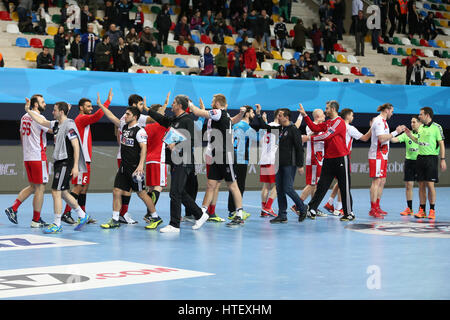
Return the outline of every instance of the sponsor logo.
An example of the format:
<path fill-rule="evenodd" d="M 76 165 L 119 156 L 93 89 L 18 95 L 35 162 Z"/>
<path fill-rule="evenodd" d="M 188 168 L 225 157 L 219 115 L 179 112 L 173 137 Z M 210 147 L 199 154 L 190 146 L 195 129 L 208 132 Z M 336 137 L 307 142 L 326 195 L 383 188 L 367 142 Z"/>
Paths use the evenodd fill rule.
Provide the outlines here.
<path fill-rule="evenodd" d="M 446 222 L 421 222 L 419 220 L 416 222 L 397 222 L 369 223 L 353 224 L 346 226 L 347 229 L 368 234 L 401 236 L 431 238 L 450 238 L 450 223 Z"/>
<path fill-rule="evenodd" d="M 213 275 L 214 274 L 188 270 L 136 263 L 124 261 L 108 261 L 104 262 L 54 266 L 50 267 L 32 268 L 0 271 L 0 298 L 5 298 L 36 295 L 92 289 L 153 282 L 205 276 Z"/>
<path fill-rule="evenodd" d="M 0 163 L 0 177 L 1 175 L 10 176 L 14 176 L 18 175 L 17 171 L 15 170 L 16 164 L 14 163 Z"/>
<path fill-rule="evenodd" d="M 12 235 L 0 236 L 0 252 L 14 250 L 40 249 L 45 248 L 63 247 L 85 245 L 91 245 L 97 243 L 57 238 L 37 235 L 27 234 L 21 234 L 17 235 Z"/>

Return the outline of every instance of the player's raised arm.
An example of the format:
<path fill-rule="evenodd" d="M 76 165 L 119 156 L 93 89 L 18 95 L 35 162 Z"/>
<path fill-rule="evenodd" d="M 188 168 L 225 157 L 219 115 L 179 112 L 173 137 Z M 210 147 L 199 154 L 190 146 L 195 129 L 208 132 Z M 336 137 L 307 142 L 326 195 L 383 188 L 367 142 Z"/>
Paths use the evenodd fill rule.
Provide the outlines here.
<path fill-rule="evenodd" d="M 51 122 L 42 117 L 38 116 L 35 112 L 30 112 L 32 111 L 30 108 L 30 101 L 28 98 L 24 98 L 26 99 L 25 110 L 29 115 L 32 119 L 42 126 L 49 128 L 51 128 Z"/>
<path fill-rule="evenodd" d="M 120 127 L 120 120 L 107 108 L 101 103 L 100 96 L 98 92 L 97 97 L 97 104 L 103 111 L 105 115 L 115 126 Z"/>

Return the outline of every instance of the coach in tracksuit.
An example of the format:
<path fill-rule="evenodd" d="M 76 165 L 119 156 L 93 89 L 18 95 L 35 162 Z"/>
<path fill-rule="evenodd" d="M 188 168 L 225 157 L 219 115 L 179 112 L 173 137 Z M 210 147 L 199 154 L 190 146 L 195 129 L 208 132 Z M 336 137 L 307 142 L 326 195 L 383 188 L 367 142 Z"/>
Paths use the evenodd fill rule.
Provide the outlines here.
<path fill-rule="evenodd" d="M 315 218 L 317 209 L 328 190 L 334 178 L 337 178 L 340 192 L 341 192 L 344 215 L 340 220 L 343 221 L 351 221 L 355 218 L 352 212 L 352 200 L 350 190 L 350 164 L 348 156 L 349 152 L 346 142 L 346 132 L 347 130 L 345 121 L 338 115 L 339 109 L 339 104 L 335 101 L 327 101 L 325 112 L 329 120 L 319 124 L 315 124 L 307 115 L 302 105 L 300 105 L 300 113 L 304 118 L 308 127 L 315 132 L 323 132 L 322 134 L 316 135 L 311 137 L 311 141 L 324 141 L 325 153 L 322 170 L 315 194 L 308 205 L 308 212 L 312 218 Z"/>

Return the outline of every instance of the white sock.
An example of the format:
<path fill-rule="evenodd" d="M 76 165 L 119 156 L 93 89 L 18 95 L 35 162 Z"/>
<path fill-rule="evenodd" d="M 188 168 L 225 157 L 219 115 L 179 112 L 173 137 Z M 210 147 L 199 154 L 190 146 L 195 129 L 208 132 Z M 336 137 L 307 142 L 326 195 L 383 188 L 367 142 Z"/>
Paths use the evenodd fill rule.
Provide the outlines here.
<path fill-rule="evenodd" d="M 113 214 L 112 219 L 116 221 L 120 220 L 119 219 L 120 213 L 119 211 L 113 211 Z"/>
<path fill-rule="evenodd" d="M 243 208 L 238 208 L 240 209 L 236 209 L 236 214 L 238 217 L 243 218 Z"/>
<path fill-rule="evenodd" d="M 334 201 L 334 198 L 332 197 L 330 197 L 327 203 L 330 205 L 333 205 Z"/>
<path fill-rule="evenodd" d="M 341 210 L 342 208 L 342 202 L 338 202 L 337 201 L 336 210 Z"/>
<path fill-rule="evenodd" d="M 132 222 L 134 221 L 130 216 L 128 212 L 123 215 L 124 219 L 128 222 Z"/>
<path fill-rule="evenodd" d="M 201 209 L 203 213 L 203 214 L 207 213 L 207 207 L 203 207 L 203 205 Z"/>
<path fill-rule="evenodd" d="M 154 218 L 158 218 L 158 213 L 157 215 L 156 211 L 152 213 L 151 212 L 151 217 Z"/>
<path fill-rule="evenodd" d="M 62 214 L 56 214 L 53 216 L 55 216 L 54 220 L 54 224 L 58 226 L 59 228 L 61 225 L 61 220 Z"/>
<path fill-rule="evenodd" d="M 85 217 L 85 213 L 81 208 L 79 205 L 77 209 L 76 207 L 74 210 L 77 214 L 80 219 L 83 219 Z"/>

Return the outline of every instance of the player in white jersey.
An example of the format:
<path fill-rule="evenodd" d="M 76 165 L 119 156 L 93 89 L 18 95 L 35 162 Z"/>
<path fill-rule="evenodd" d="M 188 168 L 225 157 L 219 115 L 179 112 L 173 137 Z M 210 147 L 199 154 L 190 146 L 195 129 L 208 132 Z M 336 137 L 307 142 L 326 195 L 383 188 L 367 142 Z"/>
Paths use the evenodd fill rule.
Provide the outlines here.
<path fill-rule="evenodd" d="M 386 103 L 378 107 L 377 111 L 381 113 L 376 117 L 375 117 L 371 126 L 371 144 L 368 155 L 369 161 L 370 178 L 372 178 L 372 182 L 370 192 L 371 209 L 369 215 L 375 218 L 383 218 L 387 213 L 380 208 L 380 201 L 386 180 L 387 166 L 389 150 L 389 143 L 392 138 L 404 131 L 405 126 L 399 126 L 391 134 L 389 131 L 389 127 L 387 121 L 392 117 L 394 108 L 390 103 Z"/>
<path fill-rule="evenodd" d="M 352 109 L 346 108 L 340 111 L 340 115 L 346 123 L 347 128 L 346 141 L 347 146 L 350 152 L 349 157 L 351 157 L 352 145 L 354 140 L 358 140 L 366 142 L 371 138 L 371 129 L 365 134 L 363 134 L 351 124 L 354 118 L 354 113 Z M 338 184 L 336 183 L 333 188 L 332 192 L 328 201 L 325 205 L 324 208 L 328 211 L 334 215 L 343 215 L 343 212 L 341 198 L 339 191 Z M 338 199 L 336 207 L 333 205 L 335 196 L 338 195 Z"/>
<path fill-rule="evenodd" d="M 273 216 L 277 218 L 277 216 L 272 207 L 273 202 L 277 196 L 275 180 L 275 161 L 278 144 L 278 135 L 272 132 L 262 131 L 264 133 L 260 140 L 260 145 L 261 151 L 259 165 L 260 163 L 260 182 L 262 183 L 261 198 L 261 217 Z M 274 113 L 274 121 L 268 124 L 272 126 L 280 126 L 278 122 L 278 114 L 281 109 L 277 109 Z M 267 124 L 267 117 L 266 113 L 263 113 L 262 118 Z"/>
<path fill-rule="evenodd" d="M 20 133 L 23 150 L 24 163 L 27 174 L 29 185 L 20 191 L 13 205 L 5 210 L 5 212 L 11 222 L 17 224 L 17 212 L 19 207 L 30 195 L 34 193 L 33 206 L 33 218 L 31 224 L 31 228 L 40 228 L 48 225 L 41 219 L 40 214 L 42 208 L 45 186 L 49 178 L 46 151 L 47 142 L 46 135 L 47 132 L 51 133 L 50 129 L 39 124 L 35 121 L 26 112 L 20 123 Z M 46 104 L 42 95 L 36 94 L 31 97 L 30 103 L 32 112 L 45 119 L 41 113 L 45 111 Z"/>

